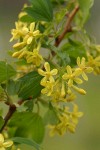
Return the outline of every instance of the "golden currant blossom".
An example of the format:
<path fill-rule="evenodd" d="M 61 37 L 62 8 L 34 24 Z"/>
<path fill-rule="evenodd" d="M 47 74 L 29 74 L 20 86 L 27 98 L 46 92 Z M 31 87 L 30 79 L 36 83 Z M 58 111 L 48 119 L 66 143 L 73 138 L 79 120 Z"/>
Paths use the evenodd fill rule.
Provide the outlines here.
<path fill-rule="evenodd" d="M 11 34 L 14 36 L 9 40 L 12 41 L 15 39 L 20 39 L 20 38 L 25 36 L 28 32 L 27 24 L 25 23 L 23 23 L 19 21 L 14 23 L 16 24 L 15 25 L 16 29 L 12 29 Z"/>
<path fill-rule="evenodd" d="M 26 59 L 27 63 L 31 63 L 37 66 L 39 66 L 41 63 L 43 59 L 41 55 L 39 54 L 40 44 L 36 47 L 38 48 L 33 49 L 33 51 L 29 51 L 25 48 L 22 49 L 22 50 L 14 52 L 12 56 L 13 57 L 20 59 L 22 58 Z"/>
<path fill-rule="evenodd" d="M 79 69 L 81 76 L 82 74 L 83 79 L 87 81 L 88 79 L 87 75 L 86 74 L 86 73 L 90 73 L 94 70 L 93 69 L 92 67 L 88 67 L 86 66 L 86 62 L 84 57 L 83 56 L 81 60 L 79 56 L 77 59 L 77 64 L 79 68 L 77 68 L 77 72 Z"/>
<path fill-rule="evenodd" d="M 40 36 L 41 35 L 39 30 L 36 29 L 35 31 L 35 22 L 32 22 L 29 27 L 28 29 L 27 27 L 28 32 L 24 38 L 23 41 L 24 41 L 28 44 L 31 44 L 32 40 L 36 37 Z"/>
<path fill-rule="evenodd" d="M 48 82 L 46 81 L 51 81 L 49 82 L 54 83 L 54 81 L 55 81 L 53 76 L 55 76 L 58 72 L 58 70 L 56 69 L 54 69 L 50 71 L 50 66 L 48 62 L 45 62 L 44 66 L 45 70 L 45 71 L 41 69 L 38 69 L 38 73 L 43 76 L 45 77 L 41 80 L 41 85 L 44 85 Z"/>
<path fill-rule="evenodd" d="M 80 73 L 77 71 L 75 70 L 74 72 L 70 66 L 67 66 L 66 69 L 67 69 L 67 73 L 66 73 L 61 77 L 65 80 L 68 80 L 68 85 L 70 88 L 73 84 L 73 82 L 77 82 L 75 83 L 80 84 L 83 82 L 80 78 L 76 77 L 79 76 Z"/>
<path fill-rule="evenodd" d="M 74 112 L 70 113 L 70 117 L 73 123 L 76 124 L 78 123 L 78 118 L 82 117 L 83 116 L 83 112 L 78 112 L 78 106 L 75 104 L 74 103 L 73 111 Z"/>
<path fill-rule="evenodd" d="M 9 140 L 4 142 L 4 138 L 2 134 L 0 134 L 0 150 L 6 150 L 6 148 L 11 147 L 13 145 L 13 141 Z"/>
<path fill-rule="evenodd" d="M 45 85 L 45 89 L 44 87 L 41 91 L 42 94 L 47 94 L 45 95 L 50 96 L 51 95 L 53 91 L 54 83 L 53 83 L 49 81 L 47 81 Z M 44 84 L 43 83 L 43 85 L 44 85 Z"/>
<path fill-rule="evenodd" d="M 27 63 L 32 63 L 37 66 L 41 66 L 40 65 L 42 61 L 43 60 L 42 55 L 40 55 L 38 50 L 36 49 L 34 49 L 33 52 L 28 52 L 27 56 L 26 57 Z"/>
<path fill-rule="evenodd" d="M 92 67 L 95 74 L 100 74 L 100 56 L 99 56 L 95 58 L 92 57 L 94 56 L 88 55 L 88 60 L 87 65 Z"/>

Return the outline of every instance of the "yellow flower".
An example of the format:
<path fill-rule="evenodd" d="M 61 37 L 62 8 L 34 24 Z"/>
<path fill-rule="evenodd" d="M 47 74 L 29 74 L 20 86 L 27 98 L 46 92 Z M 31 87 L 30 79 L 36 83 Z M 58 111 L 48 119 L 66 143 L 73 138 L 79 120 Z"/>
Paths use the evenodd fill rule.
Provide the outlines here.
<path fill-rule="evenodd" d="M 42 86 L 44 84 L 45 85 L 47 81 L 51 81 L 49 82 L 54 83 L 55 79 L 54 81 L 53 75 L 54 77 L 58 72 L 58 70 L 56 69 L 54 69 L 50 71 L 50 66 L 48 62 L 45 62 L 44 67 L 46 71 L 41 70 L 43 69 L 38 69 L 38 73 L 43 76 L 45 77 L 41 80 L 41 82 Z"/>
<path fill-rule="evenodd" d="M 23 23 L 19 21 L 20 22 L 15 22 L 15 25 L 16 29 L 12 29 L 11 32 L 11 33 L 13 36 L 10 40 L 10 42 L 14 40 L 15 39 L 19 39 L 20 37 L 24 37 L 28 32 L 27 24 Z"/>
<path fill-rule="evenodd" d="M 68 85 L 70 88 L 73 84 L 73 81 L 77 83 L 77 84 L 81 84 L 83 82 L 80 78 L 76 77 L 79 76 L 80 73 L 77 71 L 75 71 L 73 72 L 71 67 L 69 66 L 67 66 L 66 69 L 67 69 L 67 73 L 66 73 L 61 77 L 65 80 L 68 80 Z"/>
<path fill-rule="evenodd" d="M 47 81 L 45 86 L 46 87 L 42 89 L 41 92 L 43 94 L 47 94 L 45 95 L 50 96 L 52 94 L 54 85 L 52 82 Z"/>
<path fill-rule="evenodd" d="M 73 85 L 72 84 L 72 88 L 76 91 L 83 95 L 87 94 L 86 93 L 86 91 Z"/>
<path fill-rule="evenodd" d="M 0 150 L 6 150 L 7 147 L 11 147 L 13 145 L 13 141 L 9 140 L 9 141 L 4 142 L 4 138 L 2 134 L 0 134 Z"/>
<path fill-rule="evenodd" d="M 78 111 L 78 107 L 75 103 L 74 106 L 73 111 L 70 115 L 70 119 L 71 118 L 73 123 L 76 124 L 78 123 L 78 118 L 82 117 L 83 115 L 83 113 Z"/>
<path fill-rule="evenodd" d="M 24 37 L 23 41 L 25 41 L 28 45 L 31 44 L 31 43 L 35 36 L 36 37 L 41 35 L 39 30 L 35 30 L 35 22 L 32 22 L 29 27 L 29 30 L 27 27 L 28 32 L 26 36 Z"/>
<path fill-rule="evenodd" d="M 26 57 L 27 63 L 32 63 L 37 66 L 39 66 L 40 65 L 42 60 L 43 60 L 43 58 L 39 53 L 37 49 L 34 49 L 33 52 L 28 52 L 28 53 Z"/>
<path fill-rule="evenodd" d="M 87 65 L 91 66 L 94 70 L 95 75 L 96 74 L 100 74 L 100 56 L 99 56 L 95 58 L 92 58 L 94 57 L 90 55 L 89 54 L 88 59 Z"/>
<path fill-rule="evenodd" d="M 92 67 L 87 67 L 86 65 L 85 58 L 83 56 L 81 60 L 79 56 L 77 59 L 77 64 L 79 68 L 75 69 L 78 71 L 79 69 L 81 76 L 82 74 L 83 79 L 87 81 L 88 79 L 87 75 L 86 74 L 86 73 L 90 73 L 94 70 L 93 69 Z"/>

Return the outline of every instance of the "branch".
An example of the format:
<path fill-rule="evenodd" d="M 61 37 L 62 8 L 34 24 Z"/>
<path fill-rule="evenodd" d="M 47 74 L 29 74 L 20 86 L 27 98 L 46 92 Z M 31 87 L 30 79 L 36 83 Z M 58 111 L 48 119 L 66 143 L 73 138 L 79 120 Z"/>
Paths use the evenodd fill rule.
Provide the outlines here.
<path fill-rule="evenodd" d="M 9 120 L 12 116 L 13 114 L 16 110 L 16 106 L 13 104 L 11 105 L 9 105 L 9 109 L 7 114 L 6 115 L 4 119 L 5 121 L 1 129 L 0 128 L 0 133 L 1 133 L 7 124 Z"/>
<path fill-rule="evenodd" d="M 58 36 L 55 41 L 55 45 L 56 47 L 59 46 L 59 45 L 63 39 L 67 32 L 71 32 L 71 23 L 74 17 L 78 11 L 79 9 L 79 5 L 76 5 L 74 9 L 72 11 L 68 16 L 67 22 L 66 22 L 64 30 L 61 35 Z"/>
<path fill-rule="evenodd" d="M 12 116 L 16 110 L 18 108 L 13 104 L 11 104 L 6 102 L 7 105 L 9 105 L 9 109 L 8 112 L 5 117 L 4 120 L 5 121 L 1 129 L 0 130 L 0 134 L 2 132 L 5 127 Z M 23 100 L 19 100 L 18 103 L 20 106 L 24 101 Z"/>

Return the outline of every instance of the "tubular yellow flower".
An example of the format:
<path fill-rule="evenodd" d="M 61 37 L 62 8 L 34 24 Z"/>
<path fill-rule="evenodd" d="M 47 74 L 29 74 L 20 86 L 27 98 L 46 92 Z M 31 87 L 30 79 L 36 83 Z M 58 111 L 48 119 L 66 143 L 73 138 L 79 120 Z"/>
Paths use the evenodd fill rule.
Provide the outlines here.
<path fill-rule="evenodd" d="M 67 66 L 66 69 L 67 69 L 67 73 L 66 73 L 61 77 L 65 80 L 68 80 L 68 85 L 70 88 L 73 84 L 73 81 L 77 83 L 77 84 L 81 84 L 83 82 L 80 78 L 76 77 L 79 76 L 79 72 L 78 75 L 76 71 L 73 72 L 71 67 L 69 66 Z"/>
<path fill-rule="evenodd" d="M 13 145 L 13 141 L 9 140 L 5 142 L 4 143 L 4 138 L 2 134 L 0 134 L 0 150 L 6 150 L 7 147 L 11 147 Z"/>
<path fill-rule="evenodd" d="M 41 83 L 45 82 L 46 83 L 47 81 L 51 81 L 49 82 L 54 83 L 55 79 L 54 81 L 53 75 L 54 77 L 58 72 L 58 70 L 56 69 L 54 69 L 50 71 L 50 66 L 48 62 L 45 62 L 44 67 L 46 71 L 41 70 L 43 69 L 38 69 L 38 73 L 43 76 L 45 77 L 41 80 Z"/>
<path fill-rule="evenodd" d="M 47 94 L 45 95 L 50 96 L 52 94 L 53 90 L 54 84 L 48 81 L 47 81 L 45 85 L 45 89 L 44 87 L 41 91 L 42 94 Z"/>
<path fill-rule="evenodd" d="M 28 53 L 26 57 L 27 63 L 32 63 L 37 66 L 39 66 L 40 65 L 42 60 L 43 60 L 43 58 L 39 53 L 37 49 L 34 49 L 33 52 L 28 52 Z"/>
<path fill-rule="evenodd" d="M 83 115 L 83 113 L 78 111 L 78 107 L 75 103 L 74 105 L 73 111 L 70 115 L 70 117 L 73 123 L 76 124 L 78 123 L 78 118 L 82 117 Z"/>
<path fill-rule="evenodd" d="M 28 29 L 28 33 L 27 34 L 24 38 L 23 41 L 27 41 L 26 42 L 28 45 L 31 44 L 31 43 L 35 36 L 36 37 L 41 35 L 39 30 L 35 30 L 35 22 L 32 22 L 29 27 L 29 29 L 27 28 Z"/>
<path fill-rule="evenodd" d="M 28 32 L 27 24 L 23 23 L 19 21 L 20 22 L 15 22 L 15 25 L 16 29 L 12 29 L 11 33 L 13 36 L 10 40 L 10 42 L 14 40 L 15 39 L 19 39 L 20 37 L 24 37 Z"/>
<path fill-rule="evenodd" d="M 86 91 L 73 85 L 72 84 L 72 88 L 81 94 L 84 95 L 86 94 Z"/>
<path fill-rule="evenodd" d="M 87 65 L 90 66 L 94 69 L 94 73 L 96 74 L 100 74 L 100 56 L 99 56 L 95 58 L 92 57 L 94 56 L 88 55 L 88 60 Z"/>
<path fill-rule="evenodd" d="M 79 56 L 77 59 L 77 64 L 79 68 L 75 69 L 78 71 L 79 69 L 81 76 L 82 74 L 83 79 L 87 81 L 88 79 L 87 75 L 85 74 L 88 73 L 89 73 L 93 71 L 93 68 L 89 67 L 86 66 L 85 58 L 83 56 L 81 60 Z"/>

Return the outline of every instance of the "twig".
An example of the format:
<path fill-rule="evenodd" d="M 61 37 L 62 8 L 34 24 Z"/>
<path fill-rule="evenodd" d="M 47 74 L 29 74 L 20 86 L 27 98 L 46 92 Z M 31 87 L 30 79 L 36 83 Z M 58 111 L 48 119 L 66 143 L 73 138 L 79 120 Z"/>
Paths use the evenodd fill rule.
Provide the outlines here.
<path fill-rule="evenodd" d="M 9 109 L 8 112 L 5 117 L 4 120 L 5 121 L 3 125 L 0 130 L 0 134 L 2 132 L 5 127 L 12 116 L 15 112 L 17 108 L 14 104 L 9 104 L 11 103 L 6 102 L 7 105 L 9 105 Z M 20 106 L 24 101 L 23 100 L 20 100 L 17 102 Z"/>
<path fill-rule="evenodd" d="M 0 133 L 1 133 L 7 124 L 9 120 L 12 116 L 13 114 L 16 110 L 16 106 L 13 104 L 11 105 L 9 105 L 9 109 L 7 114 L 6 115 L 4 119 L 5 121 L 1 129 L 0 128 Z"/>
<path fill-rule="evenodd" d="M 68 16 L 67 22 L 66 22 L 64 30 L 61 35 L 58 36 L 55 41 L 55 45 L 56 47 L 59 46 L 59 45 L 63 39 L 67 32 L 71 32 L 71 23 L 74 17 L 78 11 L 79 9 L 79 5 L 76 5 L 74 9 L 72 11 Z"/>

